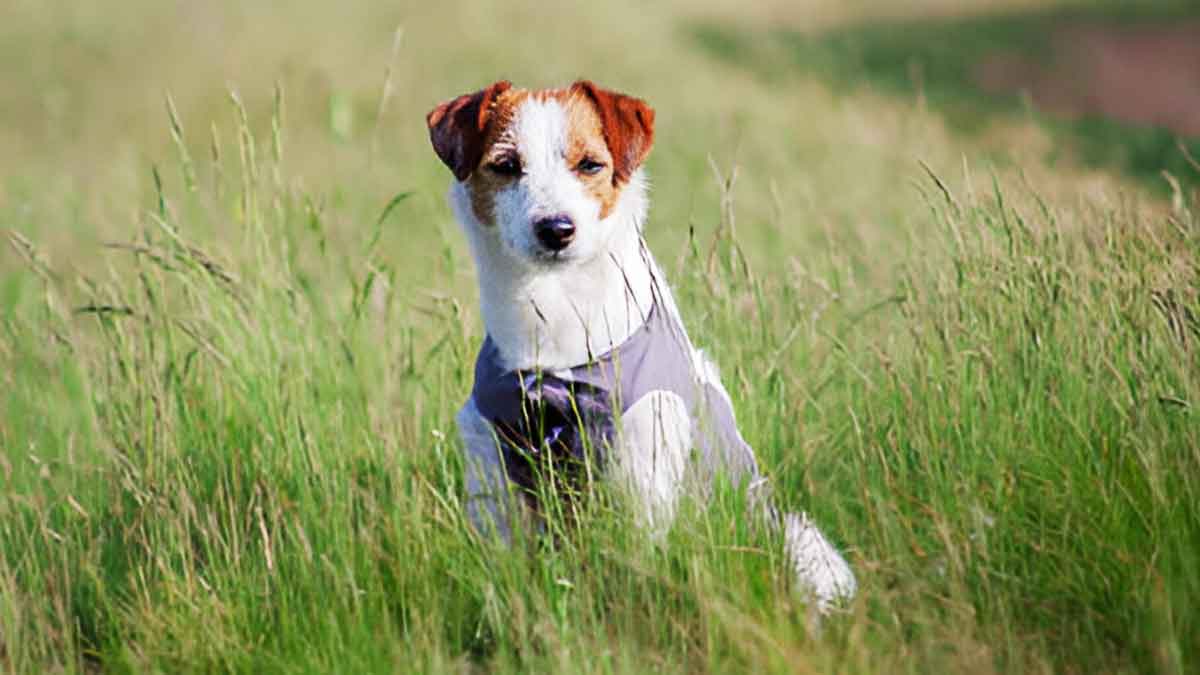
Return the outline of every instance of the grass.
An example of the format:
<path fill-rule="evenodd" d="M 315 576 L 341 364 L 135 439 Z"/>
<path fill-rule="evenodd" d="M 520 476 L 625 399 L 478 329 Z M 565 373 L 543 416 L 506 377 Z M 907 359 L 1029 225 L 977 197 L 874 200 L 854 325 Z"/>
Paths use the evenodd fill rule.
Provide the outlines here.
<path fill-rule="evenodd" d="M 595 21 L 593 32 L 548 31 L 547 44 L 438 46 L 449 25 L 516 29 L 533 10 L 446 8 L 408 20 L 392 70 L 397 92 L 378 127 L 379 91 L 399 17 L 360 5 L 329 15 L 316 7 L 226 48 L 230 69 L 247 74 L 237 97 L 205 94 L 222 69 L 184 50 L 159 64 L 104 36 L 134 5 L 104 16 L 79 8 L 42 9 L 35 27 L 68 26 L 104 50 L 127 79 L 92 61 L 87 85 L 63 85 L 92 116 L 49 119 L 19 107 L 9 128 L 46 141 L 40 151 L 9 145 L 0 208 L 10 246 L 0 270 L 0 665 L 8 671 L 672 671 L 1192 671 L 1200 660 L 1200 514 L 1200 377 L 1200 221 L 1195 196 L 1180 188 L 1167 205 L 1125 181 L 1031 160 L 1019 171 L 978 161 L 978 147 L 933 116 L 868 92 L 839 94 L 797 73 L 772 86 L 692 49 L 680 28 L 693 22 L 680 7 L 652 7 L 626 37 L 645 52 L 603 57 L 601 41 L 631 8 L 543 10 L 550 27 Z M 494 76 L 570 78 L 576 68 L 647 94 L 661 111 L 650 235 L 698 340 L 718 354 L 741 421 L 786 506 L 808 509 L 848 554 L 863 584 L 858 601 L 812 636 L 774 543 L 742 521 L 741 495 L 725 489 L 708 509 L 688 508 L 663 547 L 647 543 L 605 493 L 596 494 L 572 535 L 499 549 L 474 541 L 462 521 L 460 461 L 452 416 L 468 390 L 479 332 L 469 258 L 440 201 L 446 178 L 424 141 L 419 115 L 432 102 Z M 133 44 L 163 48 L 183 40 L 171 10 L 147 8 L 156 27 Z M 195 79 L 172 83 L 173 116 L 158 95 L 147 113 L 135 93 L 158 84 L 162 69 Z M 230 6 L 192 21 L 266 21 L 268 10 Z M 545 49 L 562 46 L 563 62 L 546 63 Z M 131 94 L 106 98 L 102 81 Z"/>

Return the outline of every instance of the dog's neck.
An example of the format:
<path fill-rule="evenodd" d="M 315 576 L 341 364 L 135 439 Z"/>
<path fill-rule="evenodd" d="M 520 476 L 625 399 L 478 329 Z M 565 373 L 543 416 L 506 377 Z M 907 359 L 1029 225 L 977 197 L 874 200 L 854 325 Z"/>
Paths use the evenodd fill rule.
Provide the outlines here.
<path fill-rule="evenodd" d="M 499 242 L 482 231 L 468 207 L 469 197 L 460 183 L 451 189 L 450 201 L 471 242 L 479 276 L 481 313 L 487 332 L 497 347 L 507 368 L 559 370 L 581 365 L 612 350 L 631 336 L 644 322 L 654 304 L 662 277 L 641 238 L 640 224 L 645 214 L 645 192 L 640 179 L 626 187 L 620 203 L 603 225 L 612 229 L 612 237 L 604 251 L 590 260 L 565 264 L 560 267 L 533 266 L 515 261 Z"/>

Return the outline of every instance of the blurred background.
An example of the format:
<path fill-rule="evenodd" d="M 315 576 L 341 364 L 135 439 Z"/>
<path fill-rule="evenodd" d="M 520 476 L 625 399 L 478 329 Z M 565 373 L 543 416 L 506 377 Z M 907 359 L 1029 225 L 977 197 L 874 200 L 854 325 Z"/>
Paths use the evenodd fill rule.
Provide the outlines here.
<path fill-rule="evenodd" d="M 441 198 L 449 175 L 429 150 L 422 115 L 439 101 L 505 77 L 527 87 L 560 85 L 584 76 L 647 99 L 659 112 L 657 144 L 648 165 L 655 186 L 650 236 L 668 246 L 684 241 L 690 228 L 713 228 L 720 217 L 717 167 L 726 177 L 736 165 L 739 231 L 756 263 L 775 264 L 829 237 L 845 239 L 856 249 L 907 246 L 902 226 L 919 207 L 919 194 L 905 184 L 920 174 L 919 160 L 954 180 L 968 164 L 1006 176 L 1017 166 L 1044 193 L 1102 197 L 1114 183 L 1153 195 L 1166 194 L 1163 168 L 1185 181 L 1196 176 L 1181 149 L 1200 133 L 1200 10 L 1195 3 L 1037 0 L 794 1 L 605 3 L 195 2 L 8 0 L 0 11 L 0 223 L 37 240 L 45 251 L 78 265 L 93 264 L 97 241 L 132 236 L 138 210 L 154 203 L 154 166 L 168 193 L 182 186 L 165 104 L 171 96 L 200 182 L 214 180 L 211 155 L 237 153 L 232 91 L 246 103 L 252 127 L 265 139 L 276 84 L 285 102 L 284 149 L 289 181 L 322 196 L 341 217 L 336 232 L 348 237 L 399 191 L 413 191 L 384 236 L 384 251 L 400 260 L 412 246 L 462 246 Z M 8 277 L 18 258 L 0 253 L 0 271 Z"/>

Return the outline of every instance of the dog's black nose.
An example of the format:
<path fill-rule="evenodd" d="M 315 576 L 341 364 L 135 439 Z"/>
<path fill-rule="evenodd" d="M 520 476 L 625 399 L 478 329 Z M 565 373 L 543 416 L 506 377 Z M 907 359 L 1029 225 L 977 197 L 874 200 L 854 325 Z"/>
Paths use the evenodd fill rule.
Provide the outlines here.
<path fill-rule="evenodd" d="M 575 227 L 570 217 L 561 214 L 540 219 L 534 223 L 535 234 L 543 245 L 551 251 L 560 251 L 566 248 L 574 238 L 575 232 Z"/>

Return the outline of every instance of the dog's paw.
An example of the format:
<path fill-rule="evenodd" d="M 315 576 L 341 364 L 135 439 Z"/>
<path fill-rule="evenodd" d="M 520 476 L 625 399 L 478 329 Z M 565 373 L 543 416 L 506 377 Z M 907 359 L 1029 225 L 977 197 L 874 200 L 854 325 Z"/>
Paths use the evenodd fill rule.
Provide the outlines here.
<path fill-rule="evenodd" d="M 811 599 L 820 615 L 826 614 L 839 605 L 852 599 L 857 589 L 857 582 L 848 564 L 838 551 L 824 536 L 805 514 L 787 513 L 784 517 L 784 528 L 786 552 L 800 587 Z"/>

